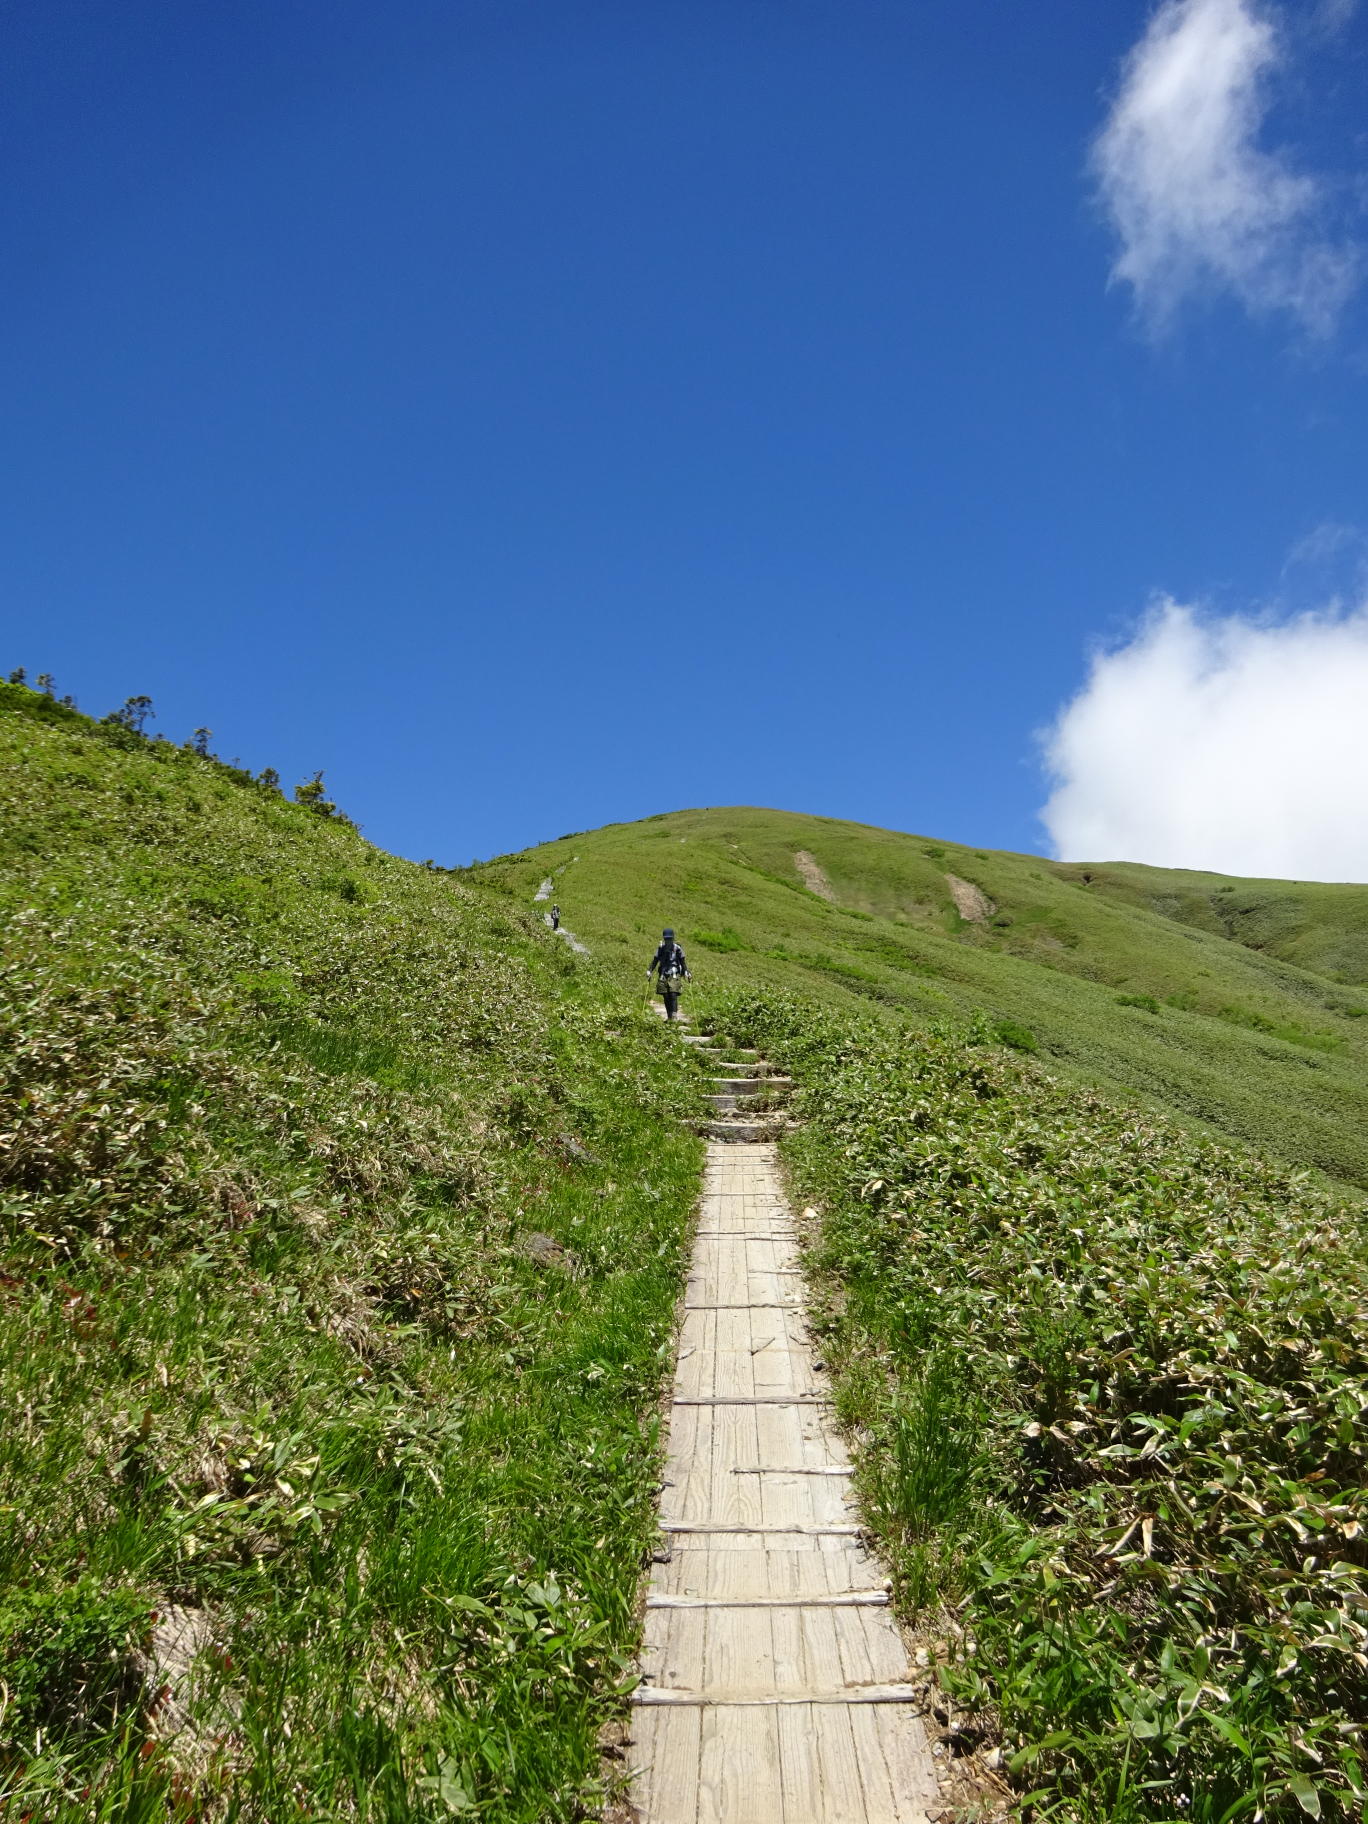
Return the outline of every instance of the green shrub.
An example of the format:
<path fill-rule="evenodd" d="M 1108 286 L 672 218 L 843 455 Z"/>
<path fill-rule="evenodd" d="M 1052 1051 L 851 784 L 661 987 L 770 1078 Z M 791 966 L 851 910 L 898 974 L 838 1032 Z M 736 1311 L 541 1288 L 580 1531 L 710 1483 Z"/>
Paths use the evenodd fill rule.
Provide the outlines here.
<path fill-rule="evenodd" d="M 738 933 L 729 927 L 717 932 L 697 931 L 692 932 L 692 942 L 706 949 L 719 952 L 734 952 L 743 950 L 748 947 Z"/>
<path fill-rule="evenodd" d="M 38 1737 L 45 1736 L 67 1746 L 110 1730 L 141 1699 L 141 1686 L 131 1655 L 151 1631 L 152 1611 L 148 1598 L 126 1588 L 105 1589 L 88 1573 L 69 1586 L 54 1588 L 11 1588 L 0 1600 L 0 1663 L 4 1670 L 6 1702 L 0 1720 L 0 1753 L 39 1753 Z"/>
<path fill-rule="evenodd" d="M 1035 1035 L 1030 1029 L 1010 1020 L 1000 1020 L 993 1027 L 994 1036 L 1003 1044 L 1015 1050 L 1030 1053 L 1038 1050 L 1038 1042 Z"/>

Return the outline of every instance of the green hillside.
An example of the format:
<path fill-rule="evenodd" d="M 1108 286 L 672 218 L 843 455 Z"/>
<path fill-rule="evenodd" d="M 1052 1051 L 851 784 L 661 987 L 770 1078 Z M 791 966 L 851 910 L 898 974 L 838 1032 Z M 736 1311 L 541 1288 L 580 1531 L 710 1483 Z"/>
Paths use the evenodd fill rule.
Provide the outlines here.
<path fill-rule="evenodd" d="M 0 1208 L 0 1679 L 0 1814 L 33 1819 L 433 1819 L 468 1814 L 533 1823 L 579 1816 L 602 1789 L 601 1726 L 621 1713 L 641 1562 L 652 1532 L 657 1407 L 701 1152 L 680 1118 L 696 1106 L 678 1048 L 529 916 L 372 848 L 346 823 L 209 758 L 78 716 L 23 688 L 0 686 Z M 177 1684 L 186 1643 L 198 1651 L 193 1689 Z"/>
<path fill-rule="evenodd" d="M 600 1815 L 619 1775 L 641 1574 L 653 1542 L 659 1412 L 700 1169 L 701 1070 L 643 1006 L 643 968 L 664 922 L 689 946 L 695 1018 L 783 1063 L 799 1086 L 786 1164 L 810 1215 L 807 1262 L 864 1508 L 943 1688 L 1032 1821 L 1358 1817 L 1368 1799 L 1368 1589 L 1364 1585 L 1368 1299 L 1367 998 L 1354 957 L 1359 890 L 1053 864 L 823 819 L 747 809 L 684 812 L 577 836 L 451 875 L 379 853 L 308 783 L 289 802 L 276 782 L 0 684 L 0 1401 L 0 1813 L 76 1820 L 572 1820 Z M 549 933 L 533 900 L 546 878 L 585 954 Z"/>
<path fill-rule="evenodd" d="M 1097 867 L 1066 870 L 1075 879 L 1085 875 L 1093 892 L 1119 903 L 1142 907 L 1175 921 L 1223 937 L 1347 985 L 1368 983 L 1368 886 L 1239 878 L 1185 870 L 1167 870 L 1126 863 L 1110 863 Z"/>
<path fill-rule="evenodd" d="M 1301 1168 L 1364 1186 L 1365 1031 L 1359 992 L 1272 951 L 1347 955 L 1357 891 L 1216 881 L 1210 892 L 1258 914 L 1267 949 L 1201 927 L 1202 891 L 1167 892 L 1158 871 L 1067 867 L 822 819 L 728 808 L 681 813 L 566 839 L 474 871 L 523 902 L 550 876 L 565 920 L 617 969 L 629 995 L 662 922 L 674 924 L 691 953 L 694 1017 L 732 1045 L 757 1044 L 796 1081 L 799 1125 L 782 1143 L 796 1203 L 805 1207 L 813 1320 L 854 1445 L 862 1509 L 892 1567 L 896 1600 L 935 1670 L 954 1753 L 987 1755 L 1031 1824 L 1228 1824 L 1261 1818 L 1361 1819 L 1368 1800 L 1368 1599 L 1362 1546 L 1368 1519 L 1368 1206 Z"/>
<path fill-rule="evenodd" d="M 678 927 L 700 987 L 758 985 L 902 1012 L 919 1021 L 977 1013 L 1082 1082 L 1138 1092 L 1166 1109 L 1358 1187 L 1368 1186 L 1368 1001 L 1357 956 L 1368 955 L 1368 888 L 1295 886 L 1118 866 L 1069 866 L 826 819 L 745 807 L 681 812 L 568 838 L 469 871 L 524 901 L 551 874 L 567 922 L 629 982 L 665 921 Z"/>

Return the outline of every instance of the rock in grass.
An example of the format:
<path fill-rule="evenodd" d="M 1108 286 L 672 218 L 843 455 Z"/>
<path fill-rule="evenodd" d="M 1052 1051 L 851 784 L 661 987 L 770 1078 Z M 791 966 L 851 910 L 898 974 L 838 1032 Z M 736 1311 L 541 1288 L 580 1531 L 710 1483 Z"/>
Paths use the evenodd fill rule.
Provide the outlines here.
<path fill-rule="evenodd" d="M 582 1270 L 578 1257 L 552 1236 L 539 1232 L 531 1232 L 522 1238 L 521 1249 L 525 1256 L 541 1266 L 555 1269 L 577 1276 Z"/>

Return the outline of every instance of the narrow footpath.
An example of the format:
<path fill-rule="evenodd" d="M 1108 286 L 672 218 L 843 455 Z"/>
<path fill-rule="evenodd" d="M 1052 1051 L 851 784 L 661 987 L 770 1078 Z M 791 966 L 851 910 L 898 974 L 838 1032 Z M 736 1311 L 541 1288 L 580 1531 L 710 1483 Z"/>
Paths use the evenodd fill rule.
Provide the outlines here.
<path fill-rule="evenodd" d="M 864 1548 L 848 1489 L 851 1462 L 831 1415 L 822 1371 L 808 1340 L 796 1239 L 773 1144 L 786 1081 L 752 1058 L 718 1063 L 698 1233 L 685 1296 L 660 1519 L 666 1546 L 651 1574 L 633 1732 L 633 1801 L 644 1824 L 923 1824 L 940 1790 L 880 1567 Z"/>

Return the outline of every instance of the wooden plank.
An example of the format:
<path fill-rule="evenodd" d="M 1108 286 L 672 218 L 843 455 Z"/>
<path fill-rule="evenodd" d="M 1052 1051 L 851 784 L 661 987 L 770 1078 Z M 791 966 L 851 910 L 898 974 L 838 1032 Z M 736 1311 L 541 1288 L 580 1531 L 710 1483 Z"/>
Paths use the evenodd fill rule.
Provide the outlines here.
<path fill-rule="evenodd" d="M 820 1548 L 836 1542 L 823 1537 L 800 1536 L 792 1541 L 770 1541 L 766 1553 L 768 1564 L 767 1589 L 773 1596 L 799 1600 L 810 1595 L 832 1595 L 849 1593 L 858 1589 L 879 1587 L 881 1581 L 876 1575 L 859 1580 L 855 1576 L 833 1577 L 829 1567 L 847 1563 L 846 1554 L 834 1555 Z"/>
<path fill-rule="evenodd" d="M 758 1694 L 774 1692 L 776 1668 L 771 1629 L 771 1616 L 765 1612 L 729 1606 L 694 1612 L 694 1617 L 706 1636 L 705 1676 L 696 1689 L 742 1690 Z"/>
<path fill-rule="evenodd" d="M 858 1819 L 867 1824 L 863 1788 L 851 1723 L 856 1708 L 849 1703 L 838 1706 L 814 1706 L 811 1712 L 814 1752 L 818 1764 L 820 1786 L 828 1820 Z"/>
<path fill-rule="evenodd" d="M 764 1303 L 743 1302 L 734 1304 L 685 1304 L 680 1308 L 685 1312 L 709 1310 L 767 1310 L 800 1311 L 804 1308 L 800 1300 L 794 1299 L 786 1301 L 775 1301 Z"/>
<path fill-rule="evenodd" d="M 696 1709 L 680 1707 L 641 1711 L 633 1723 L 631 1756 L 634 1768 L 634 1794 L 638 1808 L 656 1824 L 696 1824 L 702 1725 L 702 1713 Z"/>
<path fill-rule="evenodd" d="M 673 1612 L 647 1613 L 644 1632 L 649 1641 L 654 1631 L 661 1644 L 651 1660 L 651 1678 L 654 1686 L 663 1689 L 707 1689 L 711 1682 L 706 1660 L 704 1617 Z"/>
<path fill-rule="evenodd" d="M 777 1692 L 801 1692 L 810 1688 L 802 1646 L 801 1609 L 790 1599 L 772 1613 L 770 1620 L 771 1639 L 775 1659 L 774 1688 Z"/>
<path fill-rule="evenodd" d="M 834 1513 L 819 1513 L 812 1497 L 814 1485 L 809 1480 L 767 1474 L 761 1477 L 744 1478 L 742 1485 L 756 1490 L 762 1522 L 768 1526 L 799 1525 L 807 1526 L 826 1522 L 839 1523 L 845 1520 L 838 1490 Z"/>
<path fill-rule="evenodd" d="M 837 1631 L 837 1622 L 843 1618 L 839 1612 L 803 1609 L 798 1614 L 806 1688 L 812 1691 L 841 1690 L 848 1692 L 854 1684 L 868 1689 L 873 1682 L 866 1678 L 852 1679 L 842 1660 Z"/>
<path fill-rule="evenodd" d="M 902 1676 L 906 1669 L 906 1653 L 901 1639 L 890 1617 L 870 1617 L 868 1625 L 861 1623 L 866 1658 L 872 1679 L 883 1682 Z"/>
<path fill-rule="evenodd" d="M 675 1541 L 667 1564 L 653 1567 L 651 1593 L 674 1596 L 734 1598 L 767 1593 L 766 1570 L 768 1554 L 762 1541 L 742 1549 L 714 1550 L 710 1539 L 692 1545 L 686 1538 Z"/>
<path fill-rule="evenodd" d="M 885 1750 L 885 1736 L 877 1726 L 879 1711 L 874 1707 L 853 1706 L 847 1714 L 863 1792 L 864 1808 L 863 1815 L 866 1820 L 877 1820 L 879 1824 L 897 1824 L 902 1813 Z"/>
<path fill-rule="evenodd" d="M 817 1748 L 822 1713 L 813 1711 L 810 1706 L 791 1705 L 778 1708 L 775 1713 L 778 1731 L 785 1824 L 810 1824 L 814 1820 L 835 1819 L 853 1816 L 849 1811 L 832 1810 L 822 1786 L 822 1770 Z"/>
<path fill-rule="evenodd" d="M 763 1520 L 763 1505 L 759 1488 L 729 1475 L 731 1465 L 750 1450 L 754 1441 L 754 1414 L 749 1407 L 715 1407 L 713 1411 L 713 1445 L 707 1467 L 708 1485 L 708 1518 L 715 1523 L 727 1523 L 746 1530 Z"/>
<path fill-rule="evenodd" d="M 925 1808 L 939 1804 L 941 1797 L 932 1755 L 921 1715 L 912 1707 L 886 1707 L 869 1712 L 875 1720 L 878 1741 L 889 1770 L 890 1782 L 897 1801 L 899 1824 L 922 1824 Z"/>
<path fill-rule="evenodd" d="M 898 1682 L 906 1674 L 907 1662 L 900 1638 L 888 1614 L 874 1618 L 884 1624 L 881 1631 L 862 1627 L 862 1615 L 852 1610 L 843 1610 L 831 1616 L 841 1662 L 847 1683 L 853 1684 Z M 890 1641 L 894 1649 L 891 1655 L 886 1650 Z"/>
<path fill-rule="evenodd" d="M 729 1472 L 736 1475 L 767 1475 L 837 1477 L 847 1478 L 854 1474 L 852 1467 L 818 1464 L 814 1465 L 752 1466 L 736 1466 Z"/>
<path fill-rule="evenodd" d="M 753 1401 L 756 1396 L 756 1384 L 753 1359 L 748 1347 L 717 1349 L 714 1356 L 711 1394 L 714 1399 L 732 1402 Z"/>
<path fill-rule="evenodd" d="M 761 1516 L 765 1524 L 781 1524 L 795 1521 L 818 1526 L 835 1525 L 851 1521 L 852 1516 L 844 1483 L 810 1476 L 786 1476 L 779 1472 L 771 1472 L 761 1477 L 743 1479 L 747 1484 L 757 1486 L 760 1496 Z"/>
<path fill-rule="evenodd" d="M 698 1820 L 702 1824 L 785 1824 L 776 1717 L 763 1711 L 725 1710 L 704 1711 L 702 1718 Z"/>

